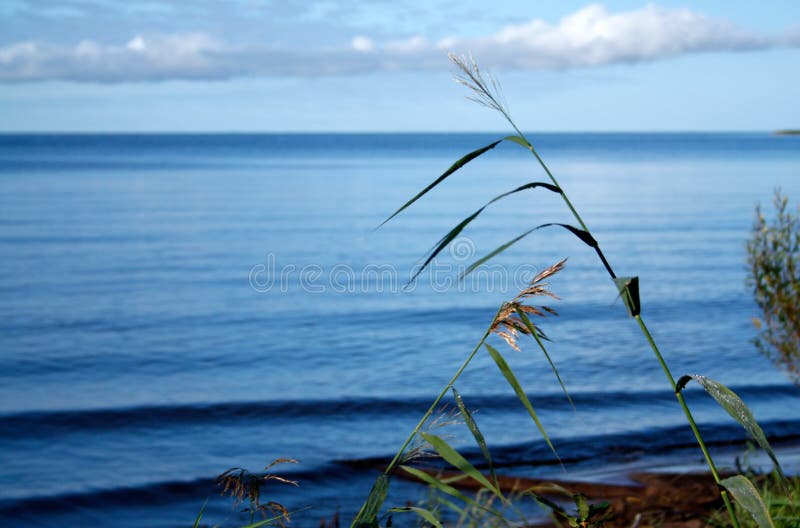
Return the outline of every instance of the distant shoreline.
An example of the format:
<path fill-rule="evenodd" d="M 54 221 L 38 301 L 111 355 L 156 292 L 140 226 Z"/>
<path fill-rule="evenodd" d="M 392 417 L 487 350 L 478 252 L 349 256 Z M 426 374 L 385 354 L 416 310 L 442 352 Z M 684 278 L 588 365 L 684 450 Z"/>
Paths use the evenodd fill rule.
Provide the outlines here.
<path fill-rule="evenodd" d="M 778 130 L 773 133 L 776 135 L 800 135 L 800 129 L 787 129 L 783 130 Z"/>

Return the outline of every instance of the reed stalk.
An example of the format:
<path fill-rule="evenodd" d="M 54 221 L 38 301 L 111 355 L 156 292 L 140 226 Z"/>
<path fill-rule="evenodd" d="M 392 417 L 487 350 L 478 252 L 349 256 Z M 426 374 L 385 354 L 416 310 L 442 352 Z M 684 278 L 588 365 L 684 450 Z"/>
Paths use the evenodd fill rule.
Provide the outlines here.
<path fill-rule="evenodd" d="M 501 94 L 498 83 L 489 76 L 489 84 L 475 62 L 450 55 L 459 70 L 456 80 L 473 92 L 468 98 L 500 113 L 517 134 L 503 138 L 463 156 L 434 181 L 403 205 L 382 223 L 389 221 L 467 163 L 494 148 L 503 141 L 513 142 L 529 150 L 547 175 L 551 183 L 532 182 L 497 196 L 459 223 L 438 242 L 412 280 L 471 222 L 490 205 L 509 195 L 529 189 L 541 188 L 559 194 L 581 229 L 565 224 L 548 223 L 534 227 L 491 252 L 474 263 L 461 274 L 462 278 L 482 264 L 534 231 L 547 226 L 559 226 L 565 228 L 595 250 L 599 259 L 619 290 L 630 316 L 634 318 L 670 385 L 685 416 L 712 476 L 718 486 L 732 526 L 736 528 L 740 526 L 731 499 L 732 495 L 739 503 L 753 499 L 763 506 L 763 502 L 747 479 L 740 475 L 722 480 L 709 451 L 682 393 L 683 389 L 690 380 L 695 380 L 751 435 L 773 460 L 777 473 L 785 484 L 785 478 L 773 450 L 751 413 L 738 396 L 721 384 L 699 375 L 686 375 L 676 381 L 654 339 L 640 313 L 637 277 L 618 277 L 593 235 L 564 190 L 534 147 L 511 118 Z M 422 429 L 444 397 L 464 371 L 484 344 L 555 454 L 554 448 L 517 380 L 500 354 L 485 341 L 495 328 L 516 309 L 520 321 L 509 326 L 509 321 L 504 321 L 514 336 L 498 333 L 509 345 L 518 350 L 515 341 L 516 332 L 531 333 L 547 358 L 568 398 L 566 389 L 537 332 L 519 306 L 513 301 L 501 306 L 485 333 L 428 409 L 374 485 L 370 495 L 353 522 L 353 527 L 377 527 L 376 515 L 385 497 L 389 478 L 414 438 L 419 435 L 428 440 L 435 437 L 423 433 Z M 449 455 L 441 449 L 436 450 L 452 463 L 458 458 L 455 465 L 465 467 L 475 478 L 483 478 L 476 469 L 447 446 Z M 558 271 L 563 265 L 563 260 L 539 275 L 532 284 Z M 478 434 L 476 439 L 483 449 L 482 436 Z M 747 509 L 755 516 L 752 502 Z M 536 294 L 552 295 L 538 289 Z M 492 492 L 493 486 L 487 481 L 486 487 Z M 416 512 L 424 516 L 431 512 Z M 772 526 L 770 522 L 761 526 Z"/>
<path fill-rule="evenodd" d="M 719 473 L 682 393 L 678 391 L 674 377 L 648 328 L 640 314 L 636 314 L 634 317 L 642 333 L 646 339 L 673 390 L 693 433 L 716 484 L 720 487 L 720 492 L 731 521 L 735 528 L 740 528 L 734 509 L 727 492 L 721 486 Z M 528 148 L 541 166 L 553 184 L 562 190 L 560 195 L 576 220 L 585 232 L 591 236 L 591 232 L 569 199 L 566 193 L 531 143 L 520 130 L 510 117 L 506 110 L 502 114 L 521 138 L 528 144 Z M 595 249 L 604 266 L 613 280 L 617 277 L 598 244 Z"/>

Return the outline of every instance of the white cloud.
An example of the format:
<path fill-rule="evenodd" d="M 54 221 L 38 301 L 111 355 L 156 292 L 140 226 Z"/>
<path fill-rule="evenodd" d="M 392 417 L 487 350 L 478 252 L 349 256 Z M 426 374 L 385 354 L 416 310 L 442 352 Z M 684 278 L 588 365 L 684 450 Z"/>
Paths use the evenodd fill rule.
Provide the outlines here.
<path fill-rule="evenodd" d="M 351 46 L 354 50 L 362 52 L 372 52 L 375 48 L 373 41 L 367 37 L 361 36 L 355 36 L 351 42 Z"/>
<path fill-rule="evenodd" d="M 739 28 L 723 20 L 715 20 L 685 8 L 670 10 L 653 5 L 627 12 L 611 13 L 601 5 L 593 4 L 565 17 L 555 26 L 540 20 L 534 20 L 521 24 L 508 26 L 493 35 L 474 39 L 451 38 L 440 42 L 440 47 L 468 50 L 479 57 L 489 57 L 498 67 L 518 69 L 571 68 L 656 60 L 688 53 L 718 51 L 734 51 L 764 49 L 778 45 L 777 39 L 757 35 Z"/>
<path fill-rule="evenodd" d="M 201 33 L 157 35 L 137 35 L 121 45 L 109 45 L 87 40 L 72 46 L 55 45 L 36 41 L 20 42 L 0 47 L 0 82 L 42 81 L 55 79 L 89 82 L 157 81 L 171 79 L 223 79 L 242 76 L 285 76 L 308 77 L 394 71 L 414 71 L 446 68 L 445 52 L 472 53 L 487 68 L 529 70 L 594 67 L 612 64 L 651 61 L 698 52 L 729 52 L 800 46 L 797 27 L 778 35 L 760 35 L 738 27 L 724 20 L 713 19 L 689 9 L 667 9 L 652 5 L 626 12 L 612 13 L 601 5 L 593 4 L 566 16 L 555 25 L 536 19 L 504 27 L 492 34 L 471 38 L 452 36 L 433 42 L 420 35 L 404 39 L 379 42 L 362 35 L 355 36 L 349 44 L 336 49 L 276 49 L 261 45 L 234 45 Z"/>

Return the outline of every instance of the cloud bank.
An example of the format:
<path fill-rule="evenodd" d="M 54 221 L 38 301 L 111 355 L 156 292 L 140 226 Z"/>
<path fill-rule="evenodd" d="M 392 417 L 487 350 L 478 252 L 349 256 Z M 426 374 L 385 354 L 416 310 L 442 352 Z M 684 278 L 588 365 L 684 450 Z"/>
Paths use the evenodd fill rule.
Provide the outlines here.
<path fill-rule="evenodd" d="M 86 40 L 73 45 L 60 45 L 37 41 L 18 42 L 0 48 L 0 82 L 29 82 L 53 80 L 84 82 L 153 82 L 169 80 L 222 80 L 237 77 L 316 77 L 386 72 L 439 70 L 447 67 L 445 52 L 472 53 L 485 66 L 497 70 L 545 70 L 595 67 L 614 64 L 652 61 L 694 53 L 748 51 L 800 46 L 800 31 L 796 28 L 779 35 L 759 35 L 723 20 L 713 19 L 689 9 L 667 9 L 652 5 L 626 12 L 612 13 L 601 5 L 593 4 L 564 17 L 555 25 L 536 19 L 504 27 L 495 33 L 475 38 L 447 37 L 432 42 L 423 36 L 378 42 L 364 35 L 355 35 L 350 42 L 337 48 L 307 49 L 277 48 L 258 43 L 236 44 L 202 33 L 136 35 L 123 44 L 107 44 Z"/>

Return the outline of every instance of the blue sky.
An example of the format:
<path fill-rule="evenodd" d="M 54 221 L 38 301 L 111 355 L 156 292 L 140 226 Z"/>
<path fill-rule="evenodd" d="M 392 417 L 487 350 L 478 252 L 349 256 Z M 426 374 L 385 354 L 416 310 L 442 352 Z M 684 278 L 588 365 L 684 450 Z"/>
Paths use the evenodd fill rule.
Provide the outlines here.
<path fill-rule="evenodd" d="M 800 1 L 639 2 L 623 1 L 600 3 L 575 2 L 355 0 L 301 1 L 244 0 L 224 2 L 207 0 L 2 0 L 0 10 L 0 131 L 462 131 L 503 129 L 503 123 L 495 115 L 463 99 L 464 91 L 454 83 L 447 53 L 470 54 L 501 81 L 511 112 L 523 128 L 542 131 L 693 130 L 768 130 L 800 126 Z"/>

